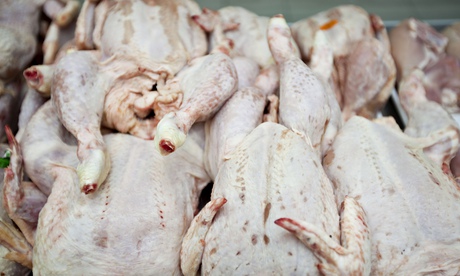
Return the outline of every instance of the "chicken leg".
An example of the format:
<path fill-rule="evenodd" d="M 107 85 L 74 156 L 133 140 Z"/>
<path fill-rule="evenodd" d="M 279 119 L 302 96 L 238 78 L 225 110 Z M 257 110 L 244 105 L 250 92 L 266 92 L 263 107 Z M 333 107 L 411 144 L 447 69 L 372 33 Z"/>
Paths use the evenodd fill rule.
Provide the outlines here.
<path fill-rule="evenodd" d="M 173 152 L 184 143 L 187 134 L 193 123 L 205 120 L 212 116 L 222 105 L 237 89 L 237 75 L 235 67 L 229 57 L 221 53 L 217 53 L 210 55 L 194 59 L 190 64 L 190 66 L 179 73 L 168 85 L 179 86 L 184 94 L 183 102 L 179 109 L 164 116 L 158 124 L 154 140 L 157 148 L 162 155 L 167 155 Z"/>
<path fill-rule="evenodd" d="M 105 80 L 99 73 L 98 60 L 98 56 L 97 52 L 91 51 L 85 52 L 74 52 L 62 58 L 56 65 L 53 81 L 52 99 L 57 109 L 59 118 L 67 129 L 70 132 L 78 139 L 78 156 L 80 163 L 77 169 L 79 177 L 81 191 L 87 194 L 96 190 L 101 183 L 105 180 L 110 168 L 110 162 L 107 157 L 105 145 L 100 130 L 104 104 L 104 98 L 109 87 Z"/>

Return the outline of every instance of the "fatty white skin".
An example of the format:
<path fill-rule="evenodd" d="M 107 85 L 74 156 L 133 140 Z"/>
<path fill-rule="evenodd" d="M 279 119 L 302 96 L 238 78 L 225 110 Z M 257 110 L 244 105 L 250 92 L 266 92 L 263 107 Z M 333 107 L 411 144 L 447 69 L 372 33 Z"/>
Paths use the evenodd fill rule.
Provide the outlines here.
<path fill-rule="evenodd" d="M 212 199 L 224 197 L 228 201 L 218 212 L 206 237 L 202 263 L 202 274 L 223 275 L 233 273 L 242 275 L 251 273 L 284 275 L 291 274 L 305 275 L 306 274 L 315 275 L 319 273 L 316 267 L 317 260 L 308 248 L 293 235 L 274 223 L 277 218 L 286 217 L 307 221 L 329 234 L 331 239 L 338 242 L 339 238 L 339 218 L 333 196 L 332 187 L 322 168 L 321 163 L 314 150 L 300 136 L 280 125 L 271 123 L 263 123 L 246 137 L 220 169 L 214 185 Z"/>
<path fill-rule="evenodd" d="M 150 141 L 123 134 L 109 134 L 104 137 L 112 163 L 112 168 L 107 179 L 98 191 L 89 196 L 82 194 L 78 188 L 78 178 L 73 168 L 63 167 L 57 171 L 59 177 L 54 184 L 53 190 L 40 214 L 34 249 L 34 275 L 72 275 L 76 274 L 95 275 L 167 275 L 180 275 L 179 260 L 180 245 L 198 204 L 199 193 L 209 179 L 203 167 L 203 148 L 189 138 L 182 148 L 167 157 L 162 156 L 155 149 Z"/>
<path fill-rule="evenodd" d="M 333 184 L 338 203 L 346 196 L 357 198 L 366 213 L 372 241 L 372 275 L 412 275 L 425 272 L 453 274 L 459 274 L 460 256 L 460 217 L 458 213 L 460 206 L 460 190 L 454 180 L 442 171 L 440 166 L 435 163 L 423 153 L 423 149 L 456 134 L 455 130 L 449 129 L 431 134 L 428 138 L 413 138 L 405 135 L 397 128 L 374 123 L 356 115 L 346 123 L 337 136 L 330 150 L 326 155 L 323 162 L 326 171 Z"/>

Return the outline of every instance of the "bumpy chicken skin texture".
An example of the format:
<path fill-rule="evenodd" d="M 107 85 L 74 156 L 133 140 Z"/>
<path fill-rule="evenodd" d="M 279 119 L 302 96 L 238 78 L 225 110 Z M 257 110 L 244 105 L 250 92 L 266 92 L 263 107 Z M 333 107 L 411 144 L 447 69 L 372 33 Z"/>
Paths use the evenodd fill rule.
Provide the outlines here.
<path fill-rule="evenodd" d="M 423 153 L 423 149 L 452 136 L 456 132 L 449 129 L 434 133 L 425 138 L 412 138 L 402 133 L 393 120 L 395 127 L 374 123 L 364 118 L 357 116 L 350 119 L 340 131 L 324 160 L 325 169 L 335 188 L 336 197 L 339 201 L 346 196 L 356 197 L 367 215 L 372 244 L 372 274 L 379 275 L 397 274 L 406 275 L 425 272 L 454 274 L 458 273 L 460 245 L 458 239 L 460 228 L 459 218 L 456 213 L 460 203 L 458 199 L 460 195 L 457 183 L 436 164 Z"/>
<path fill-rule="evenodd" d="M 89 274 L 165 274 L 180 275 L 179 260 L 180 244 L 197 206 L 199 193 L 209 179 L 202 166 L 203 149 L 192 140 L 188 140 L 174 155 L 163 157 L 152 147 L 152 141 L 148 141 L 124 134 L 112 134 L 103 137 L 108 145 L 112 166 L 110 174 L 99 190 L 90 196 L 85 196 L 78 188 L 78 178 L 73 168 L 62 167 L 56 172 L 57 176 L 53 190 L 40 214 L 34 248 L 34 275 L 56 275 L 80 273 Z M 144 156 L 139 160 L 138 155 Z"/>

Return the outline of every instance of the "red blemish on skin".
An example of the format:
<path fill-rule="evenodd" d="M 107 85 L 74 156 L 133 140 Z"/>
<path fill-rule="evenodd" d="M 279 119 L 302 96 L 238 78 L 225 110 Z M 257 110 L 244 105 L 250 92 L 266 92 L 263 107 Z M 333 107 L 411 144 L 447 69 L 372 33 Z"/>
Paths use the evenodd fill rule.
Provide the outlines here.
<path fill-rule="evenodd" d="M 87 184 L 82 187 L 82 193 L 83 191 L 86 195 L 87 194 L 91 193 L 95 191 L 97 187 L 97 184 L 95 183 L 91 184 Z"/>
<path fill-rule="evenodd" d="M 329 21 L 321 26 L 320 25 L 320 30 L 326 30 L 330 29 L 338 23 L 338 20 L 334 19 L 333 19 Z"/>
<path fill-rule="evenodd" d="M 175 151 L 175 146 L 170 142 L 165 140 L 161 140 L 160 143 L 160 147 L 165 151 L 169 153 L 171 153 Z"/>

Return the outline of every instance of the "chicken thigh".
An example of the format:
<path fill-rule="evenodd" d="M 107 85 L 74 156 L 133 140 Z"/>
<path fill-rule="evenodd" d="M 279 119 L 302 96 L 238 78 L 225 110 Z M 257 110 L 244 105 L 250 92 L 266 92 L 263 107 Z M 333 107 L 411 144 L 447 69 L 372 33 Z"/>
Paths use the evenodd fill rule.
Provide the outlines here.
<path fill-rule="evenodd" d="M 283 18 L 271 19 L 268 31 L 268 40 L 271 51 L 279 67 L 280 81 L 280 96 L 279 117 L 280 123 L 293 130 L 302 133 L 310 139 L 313 147 L 320 155 L 328 148 L 321 148 L 328 146 L 328 142 L 323 145 L 322 141 L 325 132 L 329 129 L 335 129 L 335 133 L 342 120 L 332 120 L 331 125 L 331 109 L 334 105 L 330 103 L 336 101 L 324 87 L 323 82 L 319 80 L 308 66 L 299 58 L 295 56 L 293 49 L 293 44 L 289 27 Z M 333 112 L 332 116 L 339 114 Z M 336 134 L 330 133 L 332 137 Z"/>
<path fill-rule="evenodd" d="M 428 157 L 424 154 L 423 150 L 445 140 L 458 138 L 458 132 L 448 128 L 435 132 L 424 138 L 413 138 L 402 133 L 394 120 L 386 121 L 386 125 L 372 122 L 356 115 L 346 123 L 336 137 L 331 149 L 324 158 L 324 167 L 335 188 L 336 200 L 339 202 L 347 197 L 355 197 L 366 212 L 372 243 L 372 275 L 396 275 L 435 274 L 458 275 L 460 265 L 460 218 L 457 211 L 460 207 L 460 190 L 456 182 Z"/>

